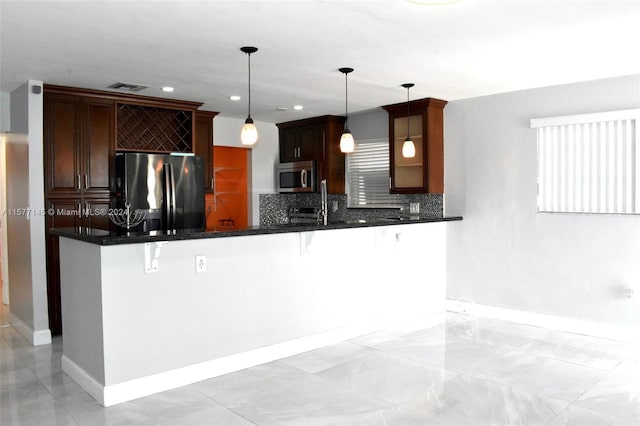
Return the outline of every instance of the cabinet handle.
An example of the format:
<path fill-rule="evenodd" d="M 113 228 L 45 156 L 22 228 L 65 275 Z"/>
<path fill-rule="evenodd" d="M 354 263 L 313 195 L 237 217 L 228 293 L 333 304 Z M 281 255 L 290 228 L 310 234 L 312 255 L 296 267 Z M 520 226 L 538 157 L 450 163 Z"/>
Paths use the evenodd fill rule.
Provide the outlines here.
<path fill-rule="evenodd" d="M 78 216 L 81 220 L 82 216 L 83 218 L 82 213 L 82 204 L 80 203 L 77 204 L 78 208 Z"/>
<path fill-rule="evenodd" d="M 85 189 L 89 189 L 90 188 L 89 185 L 88 176 L 86 173 L 84 176 L 84 183 Z"/>
<path fill-rule="evenodd" d="M 211 181 L 210 187 L 213 191 L 214 189 L 214 179 L 212 176 Z"/>
<path fill-rule="evenodd" d="M 390 176 L 389 178 L 389 189 L 393 188 L 392 187 L 392 180 Z"/>
<path fill-rule="evenodd" d="M 77 190 L 81 190 L 81 176 L 79 173 L 77 176 L 77 183 L 76 188 Z"/>

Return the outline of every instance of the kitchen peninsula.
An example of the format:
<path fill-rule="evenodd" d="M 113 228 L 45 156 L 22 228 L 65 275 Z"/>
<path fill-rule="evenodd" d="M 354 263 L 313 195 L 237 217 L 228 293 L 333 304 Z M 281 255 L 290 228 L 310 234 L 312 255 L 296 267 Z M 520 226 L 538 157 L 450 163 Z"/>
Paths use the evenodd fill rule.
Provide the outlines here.
<path fill-rule="evenodd" d="M 98 401 L 107 406 L 332 344 L 443 310 L 445 298 L 445 276 L 446 232 L 460 217 L 342 223 L 325 226 L 274 226 L 212 232 L 179 231 L 175 233 L 120 234 L 87 228 L 64 228 L 51 230 L 60 238 L 60 261 L 64 342 L 63 369 Z"/>

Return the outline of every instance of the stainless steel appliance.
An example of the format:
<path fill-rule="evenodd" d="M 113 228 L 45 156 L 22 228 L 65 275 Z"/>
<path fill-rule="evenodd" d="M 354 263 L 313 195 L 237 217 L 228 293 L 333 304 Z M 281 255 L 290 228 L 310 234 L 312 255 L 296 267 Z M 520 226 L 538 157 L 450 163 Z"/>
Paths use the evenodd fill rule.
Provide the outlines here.
<path fill-rule="evenodd" d="M 140 231 L 190 229 L 204 229 L 205 224 L 204 189 L 204 172 L 202 159 L 194 155 L 176 154 L 116 153 L 116 206 L 124 209 L 125 203 L 129 203 L 131 210 L 144 210 L 145 219 L 133 230 Z"/>
<path fill-rule="evenodd" d="M 278 187 L 278 192 L 315 192 L 316 169 L 315 168 L 315 161 L 302 161 L 298 162 L 294 162 L 280 163 L 277 168 L 277 174 L 276 179 Z"/>

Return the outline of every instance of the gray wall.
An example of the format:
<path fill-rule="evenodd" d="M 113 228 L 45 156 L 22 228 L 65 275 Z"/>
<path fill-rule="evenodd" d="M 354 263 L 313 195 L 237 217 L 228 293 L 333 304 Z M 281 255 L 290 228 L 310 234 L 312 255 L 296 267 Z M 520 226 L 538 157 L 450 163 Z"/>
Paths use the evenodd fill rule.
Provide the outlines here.
<path fill-rule="evenodd" d="M 450 102 L 445 109 L 445 149 L 446 215 L 461 214 L 465 220 L 448 231 L 447 297 L 451 299 L 461 299 L 478 303 L 576 319 L 631 325 L 640 325 L 640 217 L 613 215 L 537 214 L 536 206 L 536 131 L 528 127 L 530 118 L 608 111 L 640 107 L 640 75 L 631 76 L 481 97 Z M 636 297 L 631 299 L 624 297 L 627 288 L 635 288 Z"/>
<path fill-rule="evenodd" d="M 10 94 L 5 92 L 0 92 L 0 132 L 8 132 L 10 129 Z"/>
<path fill-rule="evenodd" d="M 27 217 L 23 216 L 8 217 L 8 232 L 9 242 L 8 253 L 10 266 L 9 271 L 10 311 L 23 323 L 17 325 L 17 329 L 34 344 L 49 343 L 51 339 L 48 323 L 46 272 L 44 200 L 43 143 L 43 101 L 42 94 L 34 94 L 31 89 L 35 85 L 42 86 L 42 81 L 30 81 L 11 93 L 11 123 L 12 135 L 8 138 L 7 161 L 12 165 L 7 167 L 7 184 L 8 208 L 26 209 L 36 213 Z M 27 138 L 14 143 L 15 133 L 25 134 Z"/>
<path fill-rule="evenodd" d="M 356 114 L 349 117 L 348 126 L 353 135 L 356 140 L 362 140 L 384 138 L 388 138 L 389 134 L 388 126 L 389 122 L 388 113 L 381 108 L 379 108 L 372 111 Z"/>

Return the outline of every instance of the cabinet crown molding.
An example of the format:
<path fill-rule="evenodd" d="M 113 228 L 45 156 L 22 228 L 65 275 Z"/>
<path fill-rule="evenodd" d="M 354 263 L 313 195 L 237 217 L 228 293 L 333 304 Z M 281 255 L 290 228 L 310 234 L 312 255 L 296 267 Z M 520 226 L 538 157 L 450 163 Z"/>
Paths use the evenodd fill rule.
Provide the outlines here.
<path fill-rule="evenodd" d="M 88 96 L 112 100 L 118 103 L 124 103 L 148 106 L 153 106 L 172 109 L 196 110 L 204 104 L 201 102 L 197 102 L 171 99 L 123 93 L 82 88 L 45 84 L 44 89 L 45 93 L 67 94 L 71 95 Z"/>
<path fill-rule="evenodd" d="M 417 108 L 436 107 L 440 108 L 444 108 L 448 102 L 444 100 L 433 98 L 423 98 L 409 101 L 409 105 L 411 109 Z M 407 101 L 403 102 L 381 106 L 388 112 L 406 115 Z"/>

